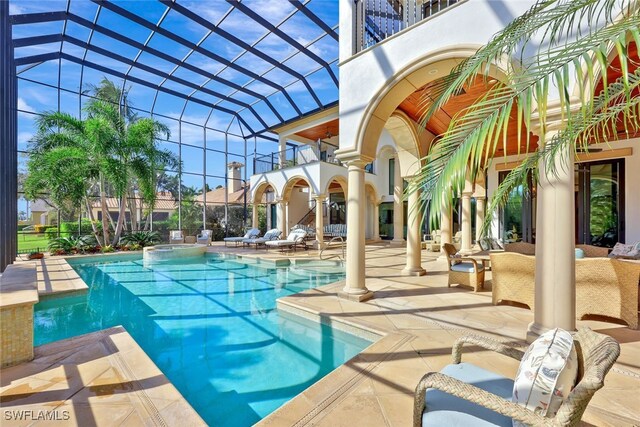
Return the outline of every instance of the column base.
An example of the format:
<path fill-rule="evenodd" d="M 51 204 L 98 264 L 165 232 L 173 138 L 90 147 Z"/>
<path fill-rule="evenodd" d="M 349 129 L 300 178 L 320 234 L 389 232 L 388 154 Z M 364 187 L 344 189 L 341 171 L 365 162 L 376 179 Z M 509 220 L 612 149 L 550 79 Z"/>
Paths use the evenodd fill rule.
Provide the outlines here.
<path fill-rule="evenodd" d="M 534 322 L 531 322 L 528 326 L 526 334 L 526 339 L 527 343 L 531 343 L 541 335 L 545 332 L 549 330 L 549 328 L 545 327 Z"/>
<path fill-rule="evenodd" d="M 374 292 L 365 289 L 363 293 L 350 293 L 343 290 L 338 292 L 338 297 L 347 300 L 357 302 L 363 302 L 370 299 L 374 296 Z"/>
<path fill-rule="evenodd" d="M 390 246 L 394 247 L 397 246 L 405 246 L 406 244 L 406 243 L 405 239 L 395 239 L 395 238 L 389 242 Z"/>
<path fill-rule="evenodd" d="M 422 276 L 426 275 L 426 271 L 424 268 L 420 267 L 405 267 L 402 271 L 402 275 L 405 276 Z"/>

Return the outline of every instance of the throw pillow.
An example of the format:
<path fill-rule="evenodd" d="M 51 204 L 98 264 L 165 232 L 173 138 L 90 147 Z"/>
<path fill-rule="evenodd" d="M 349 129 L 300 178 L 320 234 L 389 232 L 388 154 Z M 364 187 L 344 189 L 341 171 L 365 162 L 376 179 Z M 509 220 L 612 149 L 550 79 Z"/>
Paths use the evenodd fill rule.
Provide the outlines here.
<path fill-rule="evenodd" d="M 574 386 L 577 377 L 578 369 L 577 353 L 570 333 L 558 328 L 544 333 L 530 345 L 521 362 L 514 382 L 513 401 L 543 416 L 550 417 L 555 416 L 563 401 Z M 525 425 L 514 420 L 512 425 L 520 427 Z"/>
<path fill-rule="evenodd" d="M 636 244 L 627 245 L 619 242 L 615 244 L 615 245 L 609 255 L 610 258 L 622 258 L 633 259 L 640 258 L 640 250 L 636 248 Z"/>
<path fill-rule="evenodd" d="M 575 258 L 577 259 L 581 259 L 585 258 L 585 255 L 584 250 L 580 249 L 581 248 L 576 248 L 575 251 Z"/>

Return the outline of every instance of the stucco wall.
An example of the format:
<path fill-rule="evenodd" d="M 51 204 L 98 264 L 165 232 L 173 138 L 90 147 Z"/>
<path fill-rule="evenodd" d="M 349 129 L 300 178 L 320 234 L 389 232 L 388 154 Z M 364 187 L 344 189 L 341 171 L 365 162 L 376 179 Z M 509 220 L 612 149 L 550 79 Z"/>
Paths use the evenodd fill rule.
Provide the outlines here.
<path fill-rule="evenodd" d="M 346 156 L 359 150 L 358 143 L 364 139 L 370 150 L 362 148 L 361 152 L 370 155 L 374 154 L 370 138 L 366 140 L 361 125 L 365 116 L 372 115 L 370 124 L 380 132 L 388 116 L 407 95 L 428 81 L 445 75 L 455 63 L 451 58 L 460 57 L 462 51 L 471 52 L 487 42 L 500 29 L 531 7 L 534 1 L 482 0 L 472 0 L 450 7 L 443 12 L 387 39 L 373 47 L 348 58 L 343 57 L 351 38 L 342 36 L 350 29 L 348 17 L 340 15 L 341 46 L 340 81 L 340 129 L 341 143 L 340 154 Z M 423 70 L 422 74 L 403 80 L 397 78 L 424 67 L 423 61 L 450 58 L 448 66 Z M 402 86 L 403 94 L 398 93 L 397 99 L 380 96 L 395 85 Z M 377 101 L 383 101 L 376 113 L 365 110 Z M 350 13 L 350 8 L 340 8 L 341 14 Z"/>

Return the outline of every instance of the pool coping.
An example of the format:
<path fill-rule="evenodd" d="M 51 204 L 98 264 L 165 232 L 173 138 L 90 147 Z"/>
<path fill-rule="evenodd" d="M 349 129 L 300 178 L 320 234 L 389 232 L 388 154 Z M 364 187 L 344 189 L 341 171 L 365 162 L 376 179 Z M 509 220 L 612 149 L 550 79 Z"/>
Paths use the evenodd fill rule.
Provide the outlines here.
<path fill-rule="evenodd" d="M 135 418 L 151 425 L 174 425 L 178 420 L 188 426 L 206 426 L 204 421 L 131 336 L 121 325 L 35 347 L 35 360 L 2 370 L 3 378 L 2 389 L 3 407 L 4 411 L 37 410 L 48 412 L 58 416 L 66 414 L 71 422 L 82 425 L 82 419 L 112 413 L 113 418 L 128 407 L 126 419 L 135 424 Z M 30 389 L 35 387 L 52 396 L 50 401 L 44 401 L 35 393 L 24 393 L 24 389 Z M 114 412 L 114 405 L 118 405 L 118 410 Z M 14 425 L 9 421 L 6 425 Z"/>

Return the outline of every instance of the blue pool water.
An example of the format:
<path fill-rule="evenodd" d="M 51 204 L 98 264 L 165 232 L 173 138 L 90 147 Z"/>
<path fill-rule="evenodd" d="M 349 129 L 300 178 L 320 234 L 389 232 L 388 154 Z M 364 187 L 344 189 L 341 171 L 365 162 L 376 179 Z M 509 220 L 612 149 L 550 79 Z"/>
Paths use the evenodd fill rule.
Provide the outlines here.
<path fill-rule="evenodd" d="M 219 426 L 243 426 L 255 423 L 366 347 L 370 342 L 297 317 L 278 315 L 275 302 L 277 298 L 336 281 L 343 277 L 342 273 L 322 273 L 292 268 L 278 268 L 245 264 L 213 255 L 198 258 L 144 265 L 141 259 L 128 258 L 118 261 L 112 257 L 91 261 L 70 260 L 72 266 L 90 287 L 88 295 L 46 300 L 35 306 L 35 340 L 38 345 L 122 324 L 150 357 L 208 424 Z"/>

